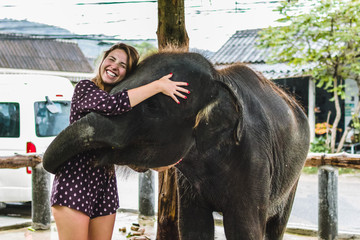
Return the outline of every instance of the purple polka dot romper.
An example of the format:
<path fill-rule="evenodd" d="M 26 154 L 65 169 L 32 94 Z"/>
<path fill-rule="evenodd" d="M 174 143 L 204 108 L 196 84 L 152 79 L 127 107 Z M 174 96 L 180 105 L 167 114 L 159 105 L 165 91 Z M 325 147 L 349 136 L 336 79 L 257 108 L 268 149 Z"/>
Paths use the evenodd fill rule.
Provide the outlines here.
<path fill-rule="evenodd" d="M 57 205 L 64 206 L 83 212 L 92 218 L 114 214 L 119 206 L 116 178 L 113 167 L 95 166 L 96 156 L 96 151 L 91 151 L 79 154 L 62 166 L 56 174 L 54 179 L 51 198 L 51 206 Z M 82 80 L 76 85 L 71 105 L 70 122 L 71 124 L 91 112 L 96 112 L 104 115 L 113 116 L 129 111 L 131 108 L 127 92 L 126 90 L 112 95 L 98 88 L 92 81 L 86 80 Z"/>

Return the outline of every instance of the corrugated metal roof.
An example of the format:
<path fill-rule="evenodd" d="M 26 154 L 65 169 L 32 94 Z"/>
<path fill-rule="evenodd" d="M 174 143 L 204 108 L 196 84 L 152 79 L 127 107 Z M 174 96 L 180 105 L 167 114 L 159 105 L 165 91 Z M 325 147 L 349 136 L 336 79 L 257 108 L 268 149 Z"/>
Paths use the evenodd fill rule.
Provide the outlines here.
<path fill-rule="evenodd" d="M 270 49 L 260 49 L 255 46 L 258 38 L 259 38 L 258 33 L 261 29 L 250 29 L 248 30 L 244 30 L 238 31 L 233 35 L 229 39 L 210 59 L 213 64 L 219 68 L 238 62 L 247 64 L 255 70 L 260 72 L 266 77 L 270 79 L 274 79 L 292 77 L 296 77 L 303 76 L 305 70 L 308 66 L 304 66 L 301 68 L 298 67 L 295 69 L 285 63 L 271 64 L 265 64 L 266 58 L 270 53 Z"/>
<path fill-rule="evenodd" d="M 55 71 L 74 72 L 92 73 L 93 69 L 87 60 L 83 53 L 75 42 L 54 39 L 38 38 L 24 35 L 12 34 L 0 34 L 0 68 L 30 69 L 35 70 Z"/>
<path fill-rule="evenodd" d="M 265 57 L 269 51 L 268 49 L 259 49 L 254 46 L 258 37 L 258 32 L 262 29 L 251 29 L 249 30 L 244 30 L 238 31 L 233 35 L 230 38 L 210 59 L 215 65 L 226 65 L 231 64 L 236 62 L 249 63 L 265 63 Z"/>
<path fill-rule="evenodd" d="M 262 73 L 266 78 L 271 79 L 275 79 L 300 77 L 309 76 L 307 75 L 309 74 L 305 73 L 306 67 L 306 66 L 299 68 L 300 67 L 295 68 L 284 63 L 280 63 L 276 64 L 249 64 L 250 67 L 257 71 Z"/>

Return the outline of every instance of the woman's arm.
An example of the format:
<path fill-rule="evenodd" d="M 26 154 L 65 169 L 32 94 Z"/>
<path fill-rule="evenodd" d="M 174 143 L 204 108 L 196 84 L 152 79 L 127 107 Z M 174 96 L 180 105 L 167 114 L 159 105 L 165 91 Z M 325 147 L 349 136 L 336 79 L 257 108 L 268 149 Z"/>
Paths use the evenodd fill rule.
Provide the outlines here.
<path fill-rule="evenodd" d="M 186 99 L 187 97 L 181 93 L 190 93 L 187 89 L 180 87 L 189 85 L 185 82 L 178 82 L 170 80 L 173 74 L 168 74 L 160 79 L 150 83 L 146 85 L 140 86 L 140 87 L 128 90 L 128 94 L 130 101 L 131 108 L 135 106 L 141 102 L 159 93 L 162 93 L 166 95 L 171 97 L 175 102 L 180 103 L 176 96 Z"/>

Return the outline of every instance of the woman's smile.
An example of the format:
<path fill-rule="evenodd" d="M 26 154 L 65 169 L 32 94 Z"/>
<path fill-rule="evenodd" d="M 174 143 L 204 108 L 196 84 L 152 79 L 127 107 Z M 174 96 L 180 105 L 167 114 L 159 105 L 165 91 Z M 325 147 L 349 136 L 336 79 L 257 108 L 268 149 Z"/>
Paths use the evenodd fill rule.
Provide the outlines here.
<path fill-rule="evenodd" d="M 114 72 L 110 70 L 106 70 L 106 73 L 111 77 L 117 77 L 118 75 L 114 73 Z"/>

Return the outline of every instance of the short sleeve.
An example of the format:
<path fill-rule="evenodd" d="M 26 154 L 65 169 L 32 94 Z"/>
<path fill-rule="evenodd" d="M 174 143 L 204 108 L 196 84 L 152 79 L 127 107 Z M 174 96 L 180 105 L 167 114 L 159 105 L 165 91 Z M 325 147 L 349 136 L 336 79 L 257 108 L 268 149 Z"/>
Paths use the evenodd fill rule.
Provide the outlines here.
<path fill-rule="evenodd" d="M 98 88 L 92 81 L 88 80 L 82 80 L 75 86 L 74 93 L 72 99 L 72 109 L 73 115 L 79 114 L 82 115 L 91 112 L 96 112 L 105 115 L 118 115 L 131 110 L 131 107 L 129 99 L 127 89 L 112 95 Z"/>

